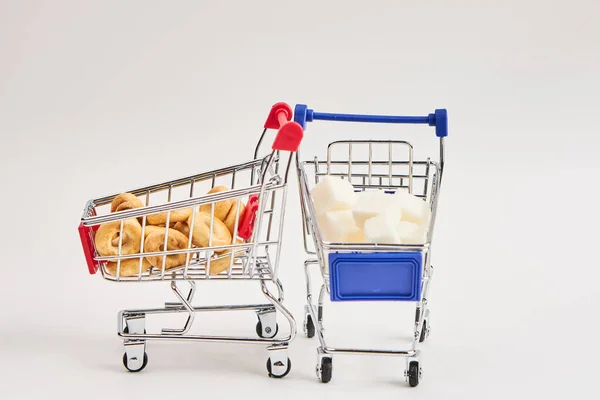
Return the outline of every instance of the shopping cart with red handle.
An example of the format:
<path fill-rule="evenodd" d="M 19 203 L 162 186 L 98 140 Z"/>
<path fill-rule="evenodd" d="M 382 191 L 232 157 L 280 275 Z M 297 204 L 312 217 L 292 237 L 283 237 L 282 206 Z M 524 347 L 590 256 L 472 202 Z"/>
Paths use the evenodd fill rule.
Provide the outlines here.
<path fill-rule="evenodd" d="M 296 326 L 293 316 L 283 305 L 283 288 L 278 276 L 287 189 L 287 180 L 293 153 L 297 150 L 303 135 L 302 127 L 292 120 L 292 109 L 286 103 L 277 103 L 272 108 L 256 147 L 253 160 L 242 163 L 128 191 L 130 206 L 110 211 L 120 193 L 94 199 L 86 203 L 79 228 L 80 237 L 89 272 L 94 275 L 98 270 L 105 279 L 115 282 L 135 282 L 168 281 L 178 301 L 165 303 L 163 308 L 124 310 L 118 313 L 118 335 L 123 338 L 125 350 L 122 362 L 128 370 L 134 372 L 143 370 L 149 360 L 145 350 L 147 340 L 173 340 L 267 344 L 268 353 L 267 368 L 269 376 L 279 378 L 288 374 L 292 365 L 287 355 L 288 344 L 295 338 Z M 197 281 L 258 281 L 269 303 L 213 306 L 196 306 L 192 304 Z M 257 313 L 256 337 L 219 336 L 190 334 L 196 313 L 208 311 L 253 311 Z M 187 319 L 182 327 L 163 329 L 157 332 L 146 331 L 146 316 L 187 313 Z M 271 150 L 264 158 L 258 156 L 268 129 L 277 131 Z M 290 326 L 286 336 L 278 337 L 277 316 L 280 312 Z M 219 211 L 226 205 L 231 208 L 226 221 L 219 220 Z M 290 152 L 285 170 L 280 165 L 284 152 Z M 181 280 L 191 286 L 186 294 L 179 289 Z"/>

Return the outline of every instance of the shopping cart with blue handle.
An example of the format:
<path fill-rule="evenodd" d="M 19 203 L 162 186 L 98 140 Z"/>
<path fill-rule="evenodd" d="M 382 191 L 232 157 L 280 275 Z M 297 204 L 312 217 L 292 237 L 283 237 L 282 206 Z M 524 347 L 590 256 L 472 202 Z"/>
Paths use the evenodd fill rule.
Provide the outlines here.
<path fill-rule="evenodd" d="M 320 342 L 318 353 L 317 376 L 324 383 L 329 382 L 332 376 L 332 358 L 333 354 L 385 355 L 405 357 L 407 361 L 404 375 L 410 386 L 417 386 L 421 376 L 419 343 L 427 338 L 430 330 L 427 297 L 433 271 L 431 263 L 431 244 L 444 164 L 444 142 L 448 132 L 447 113 L 445 109 L 439 109 L 425 116 L 396 116 L 341 114 L 316 112 L 301 103 L 295 106 L 294 120 L 305 129 L 308 122 L 320 120 L 371 123 L 400 124 L 424 124 L 435 128 L 435 134 L 439 140 L 439 160 L 413 160 L 413 147 L 409 142 L 398 140 L 348 140 L 332 142 L 327 146 L 327 156 L 325 160 L 314 159 L 303 161 L 297 152 L 297 162 L 304 227 L 304 247 L 310 258 L 305 261 L 305 272 L 307 283 L 307 303 L 303 330 L 309 338 L 316 334 Z M 342 177 L 352 183 L 356 191 L 380 190 L 391 194 L 398 190 L 403 190 L 423 199 L 431 212 L 426 238 L 423 243 L 413 244 L 339 243 L 326 241 L 318 223 L 311 193 L 312 188 L 326 175 Z M 334 302 L 363 301 L 393 301 L 416 302 L 413 344 L 407 349 L 395 350 L 340 348 L 328 346 L 323 333 L 323 308 L 325 293 L 329 294 L 330 300 Z M 323 283 L 315 306 L 311 289 L 310 265 L 320 266 Z M 309 246 L 311 236 L 314 248 Z"/>

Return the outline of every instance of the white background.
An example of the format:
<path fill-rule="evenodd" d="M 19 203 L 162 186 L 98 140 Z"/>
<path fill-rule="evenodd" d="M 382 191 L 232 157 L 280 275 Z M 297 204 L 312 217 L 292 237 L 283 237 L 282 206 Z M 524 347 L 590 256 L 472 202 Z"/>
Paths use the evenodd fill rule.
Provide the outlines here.
<path fill-rule="evenodd" d="M 78 396 L 85 399 L 202 397 L 239 398 L 420 398 L 425 399 L 598 398 L 597 307 L 600 301 L 597 249 L 598 124 L 600 52 L 598 48 L 600 7 L 598 1 L 380 1 L 228 2 L 206 1 L 23 1 L 0 1 L 0 156 L 2 227 L 0 234 L 0 398 L 9 399 Z M 88 199 L 248 160 L 269 108 L 276 102 L 303 103 L 321 111 L 419 115 L 444 107 L 450 112 L 447 164 L 434 245 L 436 273 L 431 294 L 432 334 L 423 348 L 421 385 L 413 390 L 403 382 L 403 359 L 336 356 L 332 382 L 320 385 L 314 374 L 316 341 L 299 335 L 290 348 L 293 370 L 284 380 L 268 379 L 265 369 L 266 351 L 259 346 L 149 342 L 149 365 L 141 374 L 128 374 L 121 366 L 122 347 L 116 335 L 116 312 L 123 308 L 154 307 L 171 298 L 167 284 L 113 284 L 87 273 L 76 230 L 83 206 Z M 344 304 L 326 309 L 326 329 L 333 345 L 399 345 L 411 332 L 411 307 L 404 304 Z M 436 156 L 436 140 L 406 128 L 314 124 L 306 131 L 303 155 L 321 155 L 327 141 L 346 138 L 401 137 L 414 142 L 421 157 Z M 301 325 L 304 302 L 303 260 L 296 183 L 292 176 L 282 267 L 287 303 Z M 199 283 L 199 303 L 260 301 L 259 286 Z M 253 334 L 254 315 L 198 317 L 199 327 L 212 332 Z"/>

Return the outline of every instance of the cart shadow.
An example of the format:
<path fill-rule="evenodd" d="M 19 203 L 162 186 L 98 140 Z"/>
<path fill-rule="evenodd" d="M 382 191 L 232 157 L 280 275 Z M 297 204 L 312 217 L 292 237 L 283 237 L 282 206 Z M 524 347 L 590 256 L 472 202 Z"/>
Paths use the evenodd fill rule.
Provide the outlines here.
<path fill-rule="evenodd" d="M 185 370 L 208 370 L 215 372 L 231 373 L 232 369 L 249 374 L 265 376 L 266 372 L 266 364 L 268 356 L 265 346 L 252 346 L 240 344 L 200 343 L 192 343 L 172 342 L 166 343 L 150 342 L 146 345 L 149 361 L 148 368 L 157 371 L 168 371 L 177 372 Z M 116 363 L 112 362 L 108 367 L 114 369 Z"/>
<path fill-rule="evenodd" d="M 53 369 L 57 364 L 70 365 L 74 369 L 83 369 L 102 374 L 117 374 L 123 376 L 155 374 L 175 375 L 188 371 L 210 371 L 217 374 L 229 374 L 234 372 L 266 379 L 266 364 L 268 356 L 266 346 L 224 343 L 209 343 L 167 342 L 149 341 L 146 346 L 148 357 L 148 364 L 144 371 L 132 375 L 122 366 L 123 348 L 122 341 L 114 337 L 56 332 L 49 333 L 24 330 L 20 332 L 0 332 L 3 353 L 7 350 L 8 359 L 22 360 L 22 353 L 32 358 L 26 361 L 41 369 Z M 292 370 L 286 380 L 314 383 L 318 382 L 315 372 L 316 360 L 315 348 L 318 342 L 300 337 L 291 345 L 289 357 L 292 361 Z M 369 381 L 382 385 L 398 387 L 407 387 L 400 372 L 395 379 L 377 378 L 376 374 L 367 373 Z M 348 360 L 345 367 L 335 368 L 340 372 L 339 384 L 351 384 L 340 370 L 347 369 L 352 374 L 359 365 Z M 333 382 L 326 386 L 337 386 L 335 372 Z"/>
<path fill-rule="evenodd" d="M 58 363 L 71 365 L 75 368 L 86 368 L 92 371 L 130 374 L 121 363 L 124 352 L 122 341 L 118 339 L 63 333 L 46 333 L 31 331 L 21 332 L 0 332 L 0 340 L 7 351 L 16 354 L 32 354 L 37 364 L 45 367 Z M 183 370 L 210 370 L 214 372 L 230 373 L 233 369 L 255 375 L 266 375 L 266 364 L 268 356 L 265 346 L 251 346 L 240 344 L 161 342 L 149 341 L 146 346 L 149 362 L 144 372 L 157 371 L 179 372 Z"/>

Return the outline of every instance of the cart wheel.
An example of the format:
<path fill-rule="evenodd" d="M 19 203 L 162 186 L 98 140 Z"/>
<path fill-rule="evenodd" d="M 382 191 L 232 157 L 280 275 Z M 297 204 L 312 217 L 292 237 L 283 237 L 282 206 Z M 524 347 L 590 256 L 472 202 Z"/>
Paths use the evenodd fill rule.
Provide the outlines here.
<path fill-rule="evenodd" d="M 127 353 L 124 353 L 123 358 L 123 363 L 126 369 L 130 372 L 138 372 L 143 370 L 146 366 L 148 362 L 148 357 L 146 352 L 144 352 L 143 362 L 140 368 L 138 369 L 133 369 L 129 367 L 127 361 L 128 361 L 127 357 Z"/>
<path fill-rule="evenodd" d="M 423 325 L 423 327 L 420 334 L 419 342 L 424 342 L 427 336 L 427 328 L 428 330 L 427 324 L 427 320 L 424 320 Z"/>
<path fill-rule="evenodd" d="M 315 335 L 315 326 L 312 320 L 312 318 L 310 314 L 306 316 L 305 332 L 307 337 L 309 338 L 313 338 Z"/>
<path fill-rule="evenodd" d="M 276 336 L 278 332 L 278 325 L 276 322 L 274 332 L 268 332 L 269 336 L 263 336 L 263 332 L 261 320 L 260 322 L 259 320 L 256 326 L 256 332 L 259 337 L 264 338 L 272 338 Z M 271 328 L 267 327 L 266 329 L 268 330 Z"/>
<path fill-rule="evenodd" d="M 332 358 L 330 357 L 324 357 L 321 359 L 320 372 L 320 379 L 322 383 L 329 383 L 332 377 Z"/>
<path fill-rule="evenodd" d="M 416 387 L 419 383 L 420 370 L 418 361 L 411 361 L 409 364 L 409 368 L 407 374 L 410 387 Z"/>
<path fill-rule="evenodd" d="M 277 375 L 272 373 L 271 359 L 269 358 L 267 362 L 267 372 L 268 370 L 269 377 L 276 378 L 282 378 L 284 377 L 290 372 L 291 368 L 291 361 L 288 357 L 287 362 L 287 367 L 286 371 L 282 374 L 281 375 Z"/>

